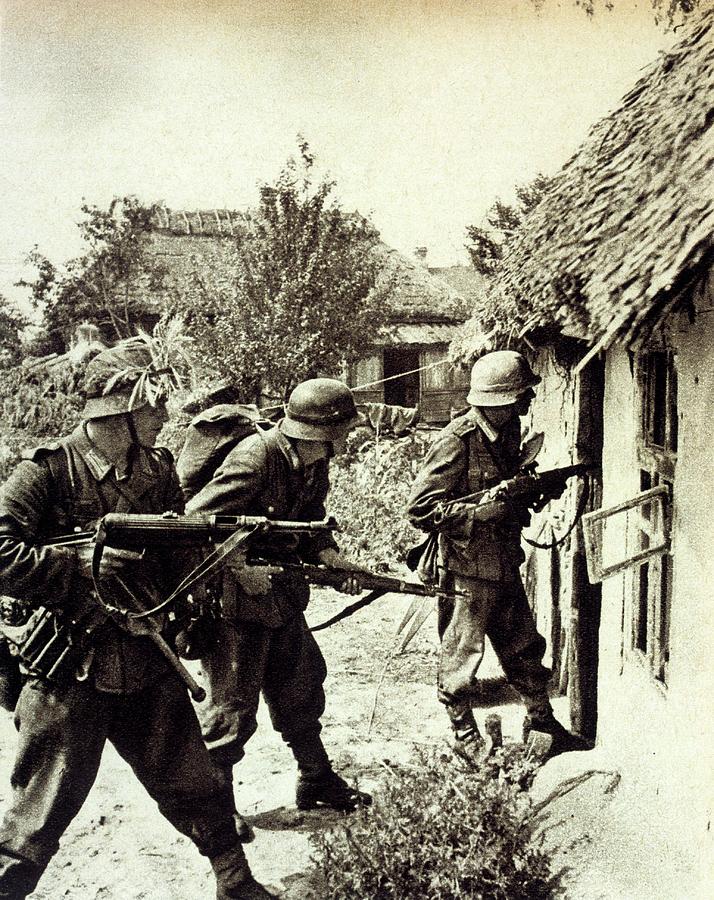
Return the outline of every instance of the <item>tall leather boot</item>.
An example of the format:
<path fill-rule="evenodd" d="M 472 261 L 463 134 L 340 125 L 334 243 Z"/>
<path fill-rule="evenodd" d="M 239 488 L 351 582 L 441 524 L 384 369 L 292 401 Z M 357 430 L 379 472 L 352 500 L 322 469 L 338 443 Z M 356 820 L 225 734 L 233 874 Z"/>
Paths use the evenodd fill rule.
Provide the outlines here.
<path fill-rule="evenodd" d="M 234 847 L 210 858 L 211 863 L 216 879 L 217 889 L 216 900 L 268 900 L 275 897 L 260 884 L 253 877 L 241 845 L 237 843 Z"/>
<path fill-rule="evenodd" d="M 238 838 L 241 843 L 249 843 L 253 841 L 256 836 L 252 827 L 237 809 L 233 816 L 234 821 Z M 228 789 L 233 795 L 233 765 L 229 763 L 220 763 L 216 762 L 216 766 L 219 770 L 222 777 Z"/>
<path fill-rule="evenodd" d="M 450 718 L 454 737 L 452 747 L 454 753 L 471 766 L 478 767 L 482 762 L 487 750 L 486 742 L 481 734 L 470 705 L 458 703 L 446 707 Z"/>
<path fill-rule="evenodd" d="M 545 755 L 546 759 L 563 753 L 577 751 L 585 751 L 593 749 L 593 742 L 569 731 L 555 718 L 552 708 L 540 711 L 529 711 L 523 722 L 523 740 L 525 744 L 529 744 L 529 738 L 533 732 L 548 735 L 552 737 L 550 748 Z"/>
<path fill-rule="evenodd" d="M 312 732 L 291 736 L 288 742 L 298 765 L 299 772 L 296 788 L 296 804 L 298 809 L 305 810 L 326 807 L 343 811 L 354 811 L 357 807 L 370 805 L 372 801 L 371 795 L 353 788 L 334 771 L 319 734 Z"/>
<path fill-rule="evenodd" d="M 353 811 L 360 806 L 369 806 L 372 802 L 372 795 L 352 787 L 329 766 L 325 769 L 313 771 L 300 770 L 296 788 L 296 805 L 298 809 L 303 810 L 325 807 L 347 812 Z"/>

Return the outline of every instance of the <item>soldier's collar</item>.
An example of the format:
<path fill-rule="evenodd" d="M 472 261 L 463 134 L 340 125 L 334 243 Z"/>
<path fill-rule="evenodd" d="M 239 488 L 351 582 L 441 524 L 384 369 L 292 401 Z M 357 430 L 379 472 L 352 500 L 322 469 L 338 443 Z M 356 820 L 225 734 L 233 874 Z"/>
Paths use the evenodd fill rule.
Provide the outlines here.
<path fill-rule="evenodd" d="M 291 441 L 282 431 L 279 423 L 275 426 L 277 443 L 281 451 L 285 457 L 293 471 L 298 471 L 303 468 L 302 463 L 297 453 L 295 446 Z"/>
<path fill-rule="evenodd" d="M 93 477 L 100 483 L 113 472 L 119 481 L 115 463 L 107 459 L 97 446 L 92 442 L 86 430 L 86 423 L 82 422 L 73 433 L 73 442 Z M 145 455 L 140 448 L 138 453 L 134 455 L 128 475 L 150 475 L 146 466 Z M 120 480 L 126 480 L 126 477 Z"/>

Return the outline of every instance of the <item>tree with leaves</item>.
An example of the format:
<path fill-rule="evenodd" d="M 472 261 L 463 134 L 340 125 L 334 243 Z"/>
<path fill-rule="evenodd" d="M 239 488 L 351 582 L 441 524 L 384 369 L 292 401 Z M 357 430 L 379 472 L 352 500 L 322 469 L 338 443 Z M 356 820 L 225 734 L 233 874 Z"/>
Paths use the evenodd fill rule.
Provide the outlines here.
<path fill-rule="evenodd" d="M 29 319 L 18 310 L 10 300 L 0 294 L 0 369 L 4 369 L 14 365 L 20 361 L 22 354 L 21 333 L 29 323 Z"/>
<path fill-rule="evenodd" d="M 524 218 L 540 201 L 548 191 L 552 180 L 540 173 L 530 183 L 516 187 L 515 191 L 517 200 L 515 205 L 503 203 L 500 199 L 496 201 L 486 215 L 487 226 L 467 226 L 467 236 L 470 241 L 466 245 L 473 267 L 482 274 L 490 277 L 495 275 L 507 244 L 515 232 L 520 228 Z"/>
<path fill-rule="evenodd" d="M 261 185 L 258 206 L 247 218 L 244 231 L 236 240 L 228 284 L 212 280 L 210 274 L 195 275 L 198 297 L 182 301 L 199 368 L 206 373 L 230 378 L 246 399 L 254 399 L 262 388 L 282 400 L 299 381 L 321 375 L 338 375 L 343 362 L 365 357 L 386 314 L 384 301 L 388 285 L 380 276 L 381 263 L 373 250 L 378 241 L 378 232 L 360 215 L 344 211 L 333 196 L 334 182 L 314 176 L 314 159 L 306 142 L 300 141 L 298 157 L 289 160 L 274 183 Z"/>
<path fill-rule="evenodd" d="M 138 324 L 146 323 L 146 317 L 157 318 L 160 310 L 152 308 L 150 297 L 161 299 L 165 270 L 150 251 L 152 220 L 157 206 L 143 204 L 134 196 L 114 197 L 107 210 L 84 203 L 81 210 L 85 218 L 78 224 L 85 247 L 83 253 L 68 262 L 61 269 L 56 266 L 36 248 L 28 255 L 28 262 L 36 268 L 35 279 L 18 283 L 30 290 L 33 303 L 42 311 L 42 326 L 46 336 L 46 350 L 62 351 L 77 325 L 84 321 L 96 324 L 106 339 L 114 340 L 135 334 Z"/>

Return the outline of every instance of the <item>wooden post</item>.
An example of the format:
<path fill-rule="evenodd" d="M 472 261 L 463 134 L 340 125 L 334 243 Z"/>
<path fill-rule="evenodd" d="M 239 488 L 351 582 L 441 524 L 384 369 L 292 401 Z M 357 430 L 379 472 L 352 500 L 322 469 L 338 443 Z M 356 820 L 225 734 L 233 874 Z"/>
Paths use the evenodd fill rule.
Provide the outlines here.
<path fill-rule="evenodd" d="M 598 646 L 601 602 L 601 585 L 590 585 L 587 574 L 582 526 L 578 525 L 571 539 L 571 616 L 568 667 L 571 728 L 574 732 L 591 739 L 595 738 L 597 725 L 597 683 L 599 650 Z M 601 467 L 603 432 L 604 366 L 598 359 L 592 359 L 588 366 L 580 371 L 577 384 L 575 433 L 577 446 L 581 456 L 586 455 L 595 466 Z M 600 507 L 601 484 L 591 477 L 591 491 L 587 506 L 588 511 Z"/>

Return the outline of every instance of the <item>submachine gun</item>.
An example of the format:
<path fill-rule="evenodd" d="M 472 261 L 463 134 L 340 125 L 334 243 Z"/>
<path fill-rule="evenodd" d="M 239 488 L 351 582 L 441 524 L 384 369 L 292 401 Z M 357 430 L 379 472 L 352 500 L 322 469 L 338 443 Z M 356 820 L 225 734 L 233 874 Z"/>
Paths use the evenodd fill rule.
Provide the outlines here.
<path fill-rule="evenodd" d="M 70 660 L 74 644 L 73 631 L 80 624 L 86 638 L 108 617 L 131 635 L 148 637 L 163 655 L 197 701 L 205 699 L 205 692 L 185 667 L 163 635 L 160 620 L 176 601 L 216 574 L 234 552 L 260 535 L 280 535 L 293 540 L 304 534 L 336 530 L 337 524 L 333 518 L 313 522 L 271 520 L 264 517 L 245 516 L 183 515 L 168 513 L 161 515 L 108 513 L 98 521 L 94 529 L 59 536 L 46 541 L 45 546 L 95 546 L 92 567 L 97 607 L 88 626 L 86 621 L 60 624 L 52 611 L 41 607 L 31 618 L 30 625 L 17 640 L 18 655 L 29 671 L 52 680 Z M 119 607 L 114 590 L 110 601 L 103 591 L 99 577 L 102 555 L 106 547 L 142 553 L 153 548 L 182 547 L 211 548 L 209 553 L 186 575 L 167 597 L 161 599 L 147 583 L 137 591 L 121 576 L 111 576 L 112 587 L 117 586 L 124 605 Z M 146 596 L 153 605 L 147 609 Z"/>

